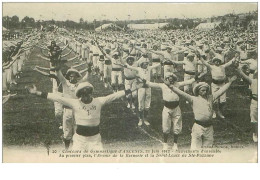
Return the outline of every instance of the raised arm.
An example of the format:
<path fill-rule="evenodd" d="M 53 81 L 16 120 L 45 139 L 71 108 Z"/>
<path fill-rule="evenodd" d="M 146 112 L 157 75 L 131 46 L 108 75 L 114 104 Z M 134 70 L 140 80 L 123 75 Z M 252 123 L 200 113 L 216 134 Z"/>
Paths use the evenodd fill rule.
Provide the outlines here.
<path fill-rule="evenodd" d="M 61 83 L 64 84 L 66 83 L 66 79 L 63 75 L 60 69 L 59 68 L 56 72 L 56 75 Z"/>
<path fill-rule="evenodd" d="M 219 98 L 219 97 L 225 93 L 232 83 L 233 82 L 237 79 L 237 76 L 232 76 L 234 77 L 230 78 L 228 83 L 227 83 L 217 91 L 214 93 L 213 94 L 213 100 L 215 100 Z"/>
<path fill-rule="evenodd" d="M 68 44 L 60 49 L 62 49 L 62 51 L 66 49 L 67 48 L 69 44 Z"/>
<path fill-rule="evenodd" d="M 233 62 L 235 61 L 239 58 L 239 54 L 237 52 L 235 56 L 232 60 L 231 60 L 223 65 L 225 69 L 226 68 L 228 67 L 233 64 L 231 63 L 235 63 Z"/>
<path fill-rule="evenodd" d="M 61 57 L 64 57 L 69 55 L 72 51 L 71 49 L 67 54 L 61 55 Z"/>
<path fill-rule="evenodd" d="M 185 98 L 185 99 L 191 103 L 193 102 L 192 97 L 192 96 L 182 91 L 177 87 L 173 86 L 168 87 L 174 92 L 179 95 Z"/>
<path fill-rule="evenodd" d="M 200 60 L 205 66 L 211 70 L 211 68 L 210 64 L 209 64 L 202 58 L 200 58 Z"/>
<path fill-rule="evenodd" d="M 247 81 L 251 84 L 252 84 L 252 79 L 248 76 L 239 68 L 237 68 L 236 71 Z"/>
<path fill-rule="evenodd" d="M 139 68 L 137 67 L 130 66 L 126 64 L 127 65 L 121 65 L 125 68 L 126 68 L 134 70 L 139 72 Z M 159 63 L 159 65 L 160 65 L 160 64 Z"/>

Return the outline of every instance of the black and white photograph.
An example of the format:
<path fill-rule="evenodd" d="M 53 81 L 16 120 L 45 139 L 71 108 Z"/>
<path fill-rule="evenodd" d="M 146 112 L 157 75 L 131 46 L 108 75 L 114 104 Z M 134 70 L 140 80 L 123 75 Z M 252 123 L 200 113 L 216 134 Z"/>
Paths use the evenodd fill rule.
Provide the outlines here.
<path fill-rule="evenodd" d="M 2 158 L 4 163 L 54 163 L 58 162 L 107 163 L 258 163 L 258 2 L 188 2 L 184 3 L 170 2 L 165 3 L 123 2 L 92 3 L 88 2 L 2 2 Z"/>

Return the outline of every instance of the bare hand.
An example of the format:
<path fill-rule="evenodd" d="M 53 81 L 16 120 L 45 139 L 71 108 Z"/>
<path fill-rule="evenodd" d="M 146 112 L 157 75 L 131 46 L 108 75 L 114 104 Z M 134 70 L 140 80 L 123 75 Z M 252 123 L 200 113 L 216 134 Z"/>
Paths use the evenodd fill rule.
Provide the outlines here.
<path fill-rule="evenodd" d="M 34 83 L 32 87 L 27 86 L 25 87 L 28 91 L 30 94 L 36 94 L 37 90 L 36 85 L 35 87 Z"/>
<path fill-rule="evenodd" d="M 163 80 L 166 85 L 169 86 L 172 84 L 170 82 L 169 79 L 164 80 L 166 79 Z"/>

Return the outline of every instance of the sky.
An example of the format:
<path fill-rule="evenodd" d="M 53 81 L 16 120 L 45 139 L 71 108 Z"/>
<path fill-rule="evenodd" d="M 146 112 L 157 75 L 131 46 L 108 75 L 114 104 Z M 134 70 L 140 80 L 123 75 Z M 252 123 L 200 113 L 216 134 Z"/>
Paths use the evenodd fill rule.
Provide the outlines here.
<path fill-rule="evenodd" d="M 100 20 L 109 19 L 114 21 L 119 20 L 123 20 L 154 19 L 158 19 L 158 16 L 160 19 L 173 18 L 206 18 L 214 16 L 224 15 L 230 13 L 245 13 L 250 12 L 257 10 L 257 3 L 3 3 L 3 16 L 10 16 L 17 15 L 21 19 L 26 16 L 32 17 L 36 20 L 48 20 L 52 19 L 57 20 L 67 20 L 67 19 L 79 22 L 79 19 L 82 18 L 87 21 Z"/>

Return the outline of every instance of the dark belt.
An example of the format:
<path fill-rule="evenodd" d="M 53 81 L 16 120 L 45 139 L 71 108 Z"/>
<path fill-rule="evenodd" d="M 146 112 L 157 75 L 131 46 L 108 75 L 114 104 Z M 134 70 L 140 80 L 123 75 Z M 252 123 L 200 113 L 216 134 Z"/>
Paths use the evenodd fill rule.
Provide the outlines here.
<path fill-rule="evenodd" d="M 179 101 L 164 101 L 164 106 L 170 109 L 174 109 L 179 106 Z"/>
<path fill-rule="evenodd" d="M 111 60 L 105 60 L 105 64 L 107 65 L 111 65 L 112 64 Z"/>
<path fill-rule="evenodd" d="M 255 70 L 250 70 L 250 74 L 254 74 L 255 72 Z"/>
<path fill-rule="evenodd" d="M 132 78 L 128 77 L 125 77 L 126 80 L 132 80 L 136 78 L 134 77 L 130 77 Z"/>
<path fill-rule="evenodd" d="M 151 60 L 154 62 L 160 62 L 160 59 L 158 58 L 156 58 Z"/>
<path fill-rule="evenodd" d="M 163 63 L 165 64 L 163 65 L 173 65 L 173 62 L 169 61 L 167 61 Z"/>
<path fill-rule="evenodd" d="M 258 101 L 258 96 L 256 94 L 252 94 L 251 96 L 251 100 L 252 98 L 253 100 Z"/>
<path fill-rule="evenodd" d="M 195 120 L 195 123 L 204 127 L 209 127 L 213 125 L 212 121 L 204 121 L 206 122 L 202 121 Z"/>
<path fill-rule="evenodd" d="M 77 125 L 76 132 L 78 135 L 89 137 L 87 136 L 93 136 L 99 133 L 99 126 L 92 126 L 94 127 L 90 126 L 87 126 Z"/>
<path fill-rule="evenodd" d="M 136 54 L 130 54 L 130 56 L 136 56 Z"/>
<path fill-rule="evenodd" d="M 225 80 L 218 80 L 212 79 L 212 82 L 215 84 L 221 84 L 225 83 Z"/>
<path fill-rule="evenodd" d="M 112 68 L 112 71 L 121 71 L 121 68 Z"/>
<path fill-rule="evenodd" d="M 185 71 L 185 74 L 191 75 L 195 75 L 195 72 L 187 71 Z"/>
<path fill-rule="evenodd" d="M 93 56 L 99 56 L 99 54 L 93 54 Z"/>
<path fill-rule="evenodd" d="M 91 51 L 88 53 L 93 53 L 93 51 Z"/>

